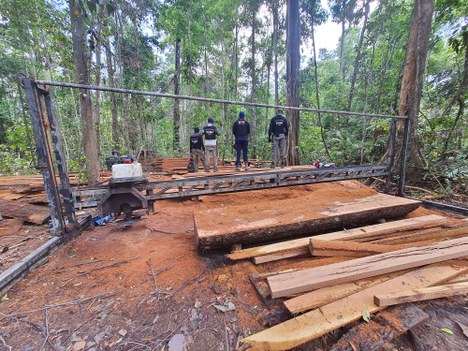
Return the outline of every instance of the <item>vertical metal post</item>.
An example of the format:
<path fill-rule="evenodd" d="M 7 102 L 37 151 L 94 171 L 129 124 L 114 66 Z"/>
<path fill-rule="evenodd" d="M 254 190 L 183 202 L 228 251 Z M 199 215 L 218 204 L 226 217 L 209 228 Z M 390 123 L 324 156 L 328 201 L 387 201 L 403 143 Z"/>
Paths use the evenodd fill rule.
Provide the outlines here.
<path fill-rule="evenodd" d="M 404 137 L 401 155 L 401 157 L 399 187 L 398 193 L 399 197 L 404 195 L 404 191 L 406 176 L 407 162 L 408 156 L 408 152 L 410 140 L 410 135 L 411 123 L 409 118 L 408 117 L 405 121 L 404 130 Z"/>
<path fill-rule="evenodd" d="M 51 213 L 50 232 L 52 236 L 59 236 L 63 231 L 63 219 L 61 211 L 60 200 L 55 183 L 55 179 L 51 157 L 46 144 L 47 140 L 47 136 L 45 132 L 43 123 L 39 97 L 38 98 L 36 84 L 28 78 L 23 78 L 23 84 L 25 89 L 28 105 L 29 113 L 30 113 L 36 146 L 37 158 L 38 162 L 37 167 L 40 171 L 43 177 L 45 189 L 47 196 Z"/>
<path fill-rule="evenodd" d="M 391 183 L 393 174 L 392 173 L 394 164 L 395 152 L 396 129 L 396 125 L 397 121 L 396 119 L 392 119 L 390 123 L 390 135 L 387 154 L 387 169 L 388 175 L 386 180 L 386 184 L 385 191 L 387 194 L 390 190 Z"/>
<path fill-rule="evenodd" d="M 60 184 L 59 191 L 62 196 L 67 217 L 69 223 L 75 223 L 75 217 L 74 202 L 68 175 L 66 160 L 63 150 L 62 136 L 56 122 L 54 106 L 49 92 L 42 91 L 44 98 L 52 141 L 52 146 L 54 151 L 57 168 L 59 174 Z"/>

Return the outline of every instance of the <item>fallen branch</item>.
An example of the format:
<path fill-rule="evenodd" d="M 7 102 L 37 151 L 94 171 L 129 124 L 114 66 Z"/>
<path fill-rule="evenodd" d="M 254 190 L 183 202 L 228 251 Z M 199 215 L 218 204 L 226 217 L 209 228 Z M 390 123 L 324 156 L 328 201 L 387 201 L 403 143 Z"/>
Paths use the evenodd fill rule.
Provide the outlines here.
<path fill-rule="evenodd" d="M 124 264 L 129 263 L 139 258 L 138 256 L 133 258 L 132 259 L 120 261 L 112 264 L 100 267 L 95 267 L 88 271 L 80 273 L 70 278 L 64 282 L 64 286 L 65 285 L 70 281 L 74 279 L 90 273 L 104 269 L 111 268 Z"/>
<path fill-rule="evenodd" d="M 30 314 L 48 309 L 55 308 L 63 307 L 80 304 L 87 301 L 94 299 L 105 298 L 109 297 L 115 294 L 114 292 L 108 292 L 110 293 L 105 293 L 82 299 L 70 301 L 68 302 L 49 305 L 45 305 L 44 307 L 38 309 L 26 311 L 14 314 L 7 315 L 3 315 L 3 317 L 11 318 L 15 318 L 25 316 Z"/>

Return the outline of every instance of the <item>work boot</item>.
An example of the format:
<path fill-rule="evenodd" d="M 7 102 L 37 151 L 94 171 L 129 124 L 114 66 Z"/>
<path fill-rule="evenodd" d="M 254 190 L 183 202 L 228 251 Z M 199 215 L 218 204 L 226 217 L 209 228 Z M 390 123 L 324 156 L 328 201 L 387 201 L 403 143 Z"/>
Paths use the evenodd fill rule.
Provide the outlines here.
<path fill-rule="evenodd" d="M 240 171 L 241 169 L 240 165 L 236 165 L 236 171 Z"/>
<path fill-rule="evenodd" d="M 271 169 L 275 168 L 275 167 L 274 163 L 271 163 L 270 168 L 273 168 Z"/>
<path fill-rule="evenodd" d="M 284 168 L 285 166 L 285 162 L 283 161 L 281 161 L 281 168 Z"/>

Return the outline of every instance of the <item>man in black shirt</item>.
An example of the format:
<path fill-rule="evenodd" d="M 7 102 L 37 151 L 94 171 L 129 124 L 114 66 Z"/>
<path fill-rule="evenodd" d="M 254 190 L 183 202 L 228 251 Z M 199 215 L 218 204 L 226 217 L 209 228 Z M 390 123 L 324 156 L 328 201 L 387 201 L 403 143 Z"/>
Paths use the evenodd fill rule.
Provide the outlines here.
<path fill-rule="evenodd" d="M 190 137 L 190 151 L 194 164 L 194 171 L 198 173 L 198 160 L 200 159 L 204 168 L 205 172 L 209 172 L 208 171 L 205 161 L 205 150 L 203 142 L 202 134 L 200 132 L 198 127 L 194 127 L 194 132 Z"/>
<path fill-rule="evenodd" d="M 235 138 L 236 158 L 236 170 L 240 171 L 240 163 L 241 151 L 244 160 L 245 170 L 249 170 L 248 157 L 248 140 L 250 132 L 250 126 L 249 122 L 245 120 L 245 114 L 242 110 L 239 114 L 239 118 L 234 123 L 232 128 L 232 132 Z"/>
<path fill-rule="evenodd" d="M 268 141 L 272 143 L 272 159 L 271 168 L 275 168 L 277 160 L 278 150 L 280 154 L 281 166 L 282 169 L 286 164 L 286 139 L 288 135 L 289 128 L 288 123 L 286 119 L 283 114 L 282 110 L 278 109 L 275 116 L 271 119 L 269 128 L 268 137 Z"/>

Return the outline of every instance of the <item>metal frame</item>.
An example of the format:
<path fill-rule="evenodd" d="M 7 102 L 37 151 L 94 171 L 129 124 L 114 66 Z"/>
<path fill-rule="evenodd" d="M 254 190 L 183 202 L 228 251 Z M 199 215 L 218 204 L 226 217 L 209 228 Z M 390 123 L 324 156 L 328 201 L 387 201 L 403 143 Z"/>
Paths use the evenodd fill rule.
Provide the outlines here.
<path fill-rule="evenodd" d="M 241 174 L 147 183 L 139 189 L 146 192 L 149 209 L 153 209 L 153 202 L 161 199 L 178 198 L 191 196 L 252 190 L 303 184 L 373 177 L 387 177 L 386 188 L 389 189 L 394 165 L 396 135 L 397 131 L 396 124 L 399 120 L 405 120 L 405 136 L 400 169 L 399 192 L 403 196 L 410 129 L 409 119 L 405 116 L 385 115 L 295 107 L 262 104 L 159 93 L 80 84 L 37 80 L 36 81 L 23 77 L 22 82 L 25 89 L 35 137 L 38 157 L 38 167 L 43 175 L 52 215 L 51 233 L 55 235 L 64 234 L 68 223 L 76 223 L 74 209 L 98 205 L 100 200 L 109 193 L 109 186 L 84 188 L 72 192 L 68 179 L 67 169 L 62 146 L 60 133 L 57 127 L 52 99 L 46 86 L 68 87 L 119 93 L 124 93 L 218 103 L 246 106 L 263 107 L 326 113 L 348 116 L 352 115 L 391 119 L 390 133 L 388 145 L 389 152 L 386 164 L 327 169 L 314 169 L 303 171 L 267 171 L 259 173 Z M 94 198 L 84 203 L 79 203 L 80 196 L 92 194 Z M 54 167 L 56 164 L 61 185 L 57 184 Z"/>

